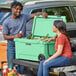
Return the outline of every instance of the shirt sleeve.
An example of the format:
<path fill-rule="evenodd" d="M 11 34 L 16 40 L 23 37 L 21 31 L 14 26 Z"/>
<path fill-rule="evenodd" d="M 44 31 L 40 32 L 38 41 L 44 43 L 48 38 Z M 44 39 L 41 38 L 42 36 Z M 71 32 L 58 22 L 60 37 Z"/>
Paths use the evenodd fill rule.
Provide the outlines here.
<path fill-rule="evenodd" d="M 3 26 L 2 33 L 4 34 L 8 34 L 8 26 L 6 25 L 8 25 L 6 21 L 4 21 Z"/>
<path fill-rule="evenodd" d="M 27 23 L 31 18 L 31 14 L 27 14 L 25 15 L 26 21 Z"/>
<path fill-rule="evenodd" d="M 59 37 L 58 40 L 58 45 L 64 45 L 65 41 L 65 38 L 63 37 Z"/>

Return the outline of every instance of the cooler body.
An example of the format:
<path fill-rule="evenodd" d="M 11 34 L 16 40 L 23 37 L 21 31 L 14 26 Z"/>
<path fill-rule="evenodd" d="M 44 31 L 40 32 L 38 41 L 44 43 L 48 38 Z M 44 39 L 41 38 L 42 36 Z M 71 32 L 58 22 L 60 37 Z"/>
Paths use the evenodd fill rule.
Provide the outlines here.
<path fill-rule="evenodd" d="M 47 58 L 55 53 L 55 48 L 54 47 L 55 43 L 56 42 L 52 41 L 48 43 L 49 42 L 44 42 L 39 40 L 35 40 L 23 39 L 15 39 L 16 49 L 16 59 L 24 59 L 28 60 L 37 61 L 41 60 L 42 58 L 47 59 Z"/>

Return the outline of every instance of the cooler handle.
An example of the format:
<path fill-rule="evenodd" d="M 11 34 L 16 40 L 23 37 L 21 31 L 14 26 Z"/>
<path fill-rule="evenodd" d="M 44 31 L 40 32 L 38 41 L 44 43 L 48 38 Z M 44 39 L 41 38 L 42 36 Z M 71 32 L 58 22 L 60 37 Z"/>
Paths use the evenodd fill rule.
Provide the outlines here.
<path fill-rule="evenodd" d="M 31 43 L 26 43 L 26 45 L 31 45 Z"/>

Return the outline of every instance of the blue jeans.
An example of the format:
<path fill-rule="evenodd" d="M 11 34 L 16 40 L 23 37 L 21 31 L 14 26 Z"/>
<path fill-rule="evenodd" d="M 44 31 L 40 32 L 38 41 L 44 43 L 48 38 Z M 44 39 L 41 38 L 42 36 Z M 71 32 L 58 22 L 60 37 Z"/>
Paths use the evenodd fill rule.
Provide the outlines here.
<path fill-rule="evenodd" d="M 12 68 L 11 69 L 15 66 L 14 65 L 11 61 L 13 60 L 11 59 L 16 59 L 15 56 L 15 45 L 9 44 L 8 42 L 7 47 L 7 56 L 8 68 Z M 17 71 L 21 74 L 24 74 L 24 67 L 22 66 L 18 66 L 18 67 Z"/>
<path fill-rule="evenodd" d="M 49 74 L 50 68 L 61 66 L 66 66 L 71 64 L 71 59 L 63 56 L 60 56 L 56 58 L 44 64 L 43 65 L 44 60 L 40 62 L 39 68 L 38 71 L 38 75 L 36 76 L 51 76 Z"/>

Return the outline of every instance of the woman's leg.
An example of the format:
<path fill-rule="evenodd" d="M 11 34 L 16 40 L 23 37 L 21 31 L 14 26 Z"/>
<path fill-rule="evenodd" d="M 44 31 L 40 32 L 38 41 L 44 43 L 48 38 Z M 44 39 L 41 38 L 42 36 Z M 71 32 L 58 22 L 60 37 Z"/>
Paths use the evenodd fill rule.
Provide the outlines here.
<path fill-rule="evenodd" d="M 61 56 L 59 57 L 58 57 L 48 62 L 43 65 L 43 76 L 49 76 L 49 74 L 50 68 L 55 67 L 61 66 L 65 66 L 70 65 L 70 59 L 66 57 L 62 56 Z"/>
<path fill-rule="evenodd" d="M 43 64 L 44 60 L 43 60 L 41 61 L 40 62 L 40 63 L 38 71 L 38 75 L 36 76 L 43 76 Z"/>

